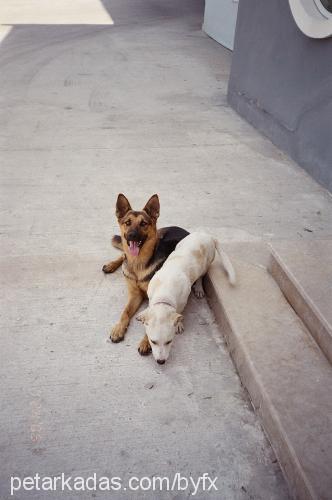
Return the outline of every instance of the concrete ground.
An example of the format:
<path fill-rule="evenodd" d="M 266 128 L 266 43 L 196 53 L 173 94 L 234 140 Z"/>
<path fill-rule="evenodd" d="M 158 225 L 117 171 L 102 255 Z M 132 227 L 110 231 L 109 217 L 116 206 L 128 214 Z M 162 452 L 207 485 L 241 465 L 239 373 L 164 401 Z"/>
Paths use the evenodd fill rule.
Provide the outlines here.
<path fill-rule="evenodd" d="M 290 160 L 246 124 L 227 106 L 226 93 L 231 54 L 202 33 L 203 1 L 105 0 L 96 20 L 91 17 L 90 25 L 68 25 L 66 10 L 55 15 L 54 25 L 36 8 L 26 16 L 30 23 L 4 27 L 0 51 L 1 125 L 1 277 L 2 281 L 1 334 L 0 499 L 10 498 L 10 476 L 67 474 L 86 477 L 92 474 L 123 477 L 124 485 L 130 476 L 171 476 L 178 472 L 195 478 L 205 472 L 217 477 L 218 493 L 200 491 L 195 498 L 250 499 L 287 499 L 287 489 L 271 449 L 248 402 L 206 302 L 191 298 L 186 313 L 185 335 L 178 337 L 172 355 L 164 367 L 157 366 L 152 358 L 140 358 L 136 349 L 143 327 L 134 321 L 123 344 L 106 344 L 107 332 L 117 319 L 126 299 L 125 285 L 121 273 L 104 277 L 100 266 L 117 251 L 110 248 L 110 237 L 116 229 L 114 206 L 117 193 L 123 191 L 137 208 L 142 207 L 149 196 L 158 191 L 161 201 L 160 225 L 176 224 L 191 229 L 205 227 L 226 241 L 332 238 L 331 197 Z M 109 498 L 109 492 L 52 493 L 19 491 L 13 498 Z M 132 492 L 120 491 L 113 498 L 186 498 L 190 491 Z M 0 1 L 4 24 L 16 23 L 7 1 Z M 74 2 L 79 23 L 82 2 Z M 103 19 L 106 11 L 112 19 Z"/>

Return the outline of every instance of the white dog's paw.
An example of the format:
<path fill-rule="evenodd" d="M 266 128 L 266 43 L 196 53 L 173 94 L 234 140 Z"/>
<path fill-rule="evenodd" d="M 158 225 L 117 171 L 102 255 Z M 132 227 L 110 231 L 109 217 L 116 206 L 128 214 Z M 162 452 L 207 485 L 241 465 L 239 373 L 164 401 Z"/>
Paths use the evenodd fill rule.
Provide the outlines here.
<path fill-rule="evenodd" d="M 184 330 L 184 326 L 182 322 L 179 322 L 176 326 L 176 334 L 182 334 Z"/>
<path fill-rule="evenodd" d="M 198 290 L 194 289 L 194 294 L 197 299 L 201 299 L 205 297 L 205 293 L 204 290 Z"/>
<path fill-rule="evenodd" d="M 199 299 L 202 299 L 205 295 L 201 278 L 199 278 L 193 285 L 192 287 L 195 297 Z"/>

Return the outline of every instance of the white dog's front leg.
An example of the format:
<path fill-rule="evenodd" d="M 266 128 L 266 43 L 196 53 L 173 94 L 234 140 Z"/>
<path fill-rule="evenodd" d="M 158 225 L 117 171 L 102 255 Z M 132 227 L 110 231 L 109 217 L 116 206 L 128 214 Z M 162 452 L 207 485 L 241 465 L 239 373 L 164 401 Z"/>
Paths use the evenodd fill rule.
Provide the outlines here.
<path fill-rule="evenodd" d="M 195 297 L 199 299 L 203 298 L 205 295 L 203 287 L 202 278 L 201 276 L 193 285 L 192 287 Z"/>

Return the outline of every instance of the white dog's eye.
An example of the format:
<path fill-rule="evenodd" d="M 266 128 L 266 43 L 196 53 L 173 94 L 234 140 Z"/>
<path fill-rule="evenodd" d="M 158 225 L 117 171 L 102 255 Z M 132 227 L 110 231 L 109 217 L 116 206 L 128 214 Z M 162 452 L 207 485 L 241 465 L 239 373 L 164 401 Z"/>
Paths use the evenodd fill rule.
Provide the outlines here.
<path fill-rule="evenodd" d="M 152 344 L 157 345 L 157 342 L 150 339 L 150 340 Z"/>
<path fill-rule="evenodd" d="M 173 340 L 169 340 L 169 341 L 165 343 L 165 345 L 169 345 L 172 341 Z"/>

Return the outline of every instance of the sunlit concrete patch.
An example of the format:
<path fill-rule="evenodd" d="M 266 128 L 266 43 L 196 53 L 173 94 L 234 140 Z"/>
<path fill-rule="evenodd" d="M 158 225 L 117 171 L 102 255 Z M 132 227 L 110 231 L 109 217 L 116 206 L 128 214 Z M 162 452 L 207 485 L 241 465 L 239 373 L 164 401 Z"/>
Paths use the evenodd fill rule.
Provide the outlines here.
<path fill-rule="evenodd" d="M 5 26 L 0 25 L 0 44 L 3 41 L 10 32 L 12 28 L 12 26 L 8 25 L 3 25 Z"/>
<path fill-rule="evenodd" d="M 6 0 L 0 0 L 0 24 L 4 25 L 27 24 L 71 24 L 107 25 L 114 24 L 112 19 L 100 0 L 58 0 L 55 2 L 51 2 L 43 0 L 12 0 L 9 2 Z M 0 32 L 0 42 L 1 40 L 2 29 Z"/>

